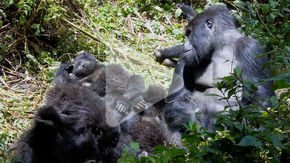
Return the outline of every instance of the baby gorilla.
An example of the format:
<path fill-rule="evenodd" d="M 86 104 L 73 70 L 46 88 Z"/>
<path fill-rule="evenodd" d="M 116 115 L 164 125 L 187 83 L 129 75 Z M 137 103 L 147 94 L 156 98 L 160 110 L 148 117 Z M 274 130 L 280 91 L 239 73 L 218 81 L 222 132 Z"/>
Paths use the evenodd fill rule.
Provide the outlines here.
<path fill-rule="evenodd" d="M 142 76 L 138 75 L 132 75 L 128 72 L 120 65 L 112 64 L 105 66 L 95 58 L 92 54 L 82 51 L 75 59 L 71 73 L 71 78 L 79 81 L 82 85 L 90 87 L 99 95 L 105 97 L 107 105 L 115 109 L 120 113 L 126 115 L 132 111 L 139 112 L 145 109 L 145 102 L 142 97 L 142 94 L 145 90 L 145 85 Z"/>

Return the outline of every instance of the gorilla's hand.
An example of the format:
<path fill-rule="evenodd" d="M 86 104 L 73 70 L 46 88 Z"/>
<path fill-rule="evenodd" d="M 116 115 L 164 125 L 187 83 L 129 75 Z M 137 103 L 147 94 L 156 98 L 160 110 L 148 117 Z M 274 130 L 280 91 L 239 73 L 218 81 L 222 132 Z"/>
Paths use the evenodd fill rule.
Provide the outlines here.
<path fill-rule="evenodd" d="M 159 62 L 159 63 L 168 67 L 172 67 L 174 68 L 177 62 L 176 60 L 169 58 L 164 58 L 163 56 L 164 54 L 163 49 L 159 49 L 155 50 L 154 54 L 157 62 Z"/>
<path fill-rule="evenodd" d="M 142 96 L 138 96 L 136 97 L 135 97 L 130 100 L 131 106 L 134 111 L 138 113 L 144 110 L 145 110 L 146 103 L 143 98 Z"/>
<path fill-rule="evenodd" d="M 131 106 L 129 102 L 129 99 L 126 98 L 122 96 L 122 98 L 121 96 L 118 100 L 117 98 L 115 108 L 119 113 L 126 115 L 129 113 L 131 108 L 129 107 Z"/>

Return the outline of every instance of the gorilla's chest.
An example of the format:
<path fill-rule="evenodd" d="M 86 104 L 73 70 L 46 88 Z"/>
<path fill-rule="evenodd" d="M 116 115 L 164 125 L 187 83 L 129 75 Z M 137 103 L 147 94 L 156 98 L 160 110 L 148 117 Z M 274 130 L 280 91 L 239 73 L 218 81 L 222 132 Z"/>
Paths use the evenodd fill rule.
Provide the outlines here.
<path fill-rule="evenodd" d="M 233 48 L 227 46 L 214 51 L 214 52 L 212 56 L 211 61 L 204 69 L 201 69 L 199 73 L 201 74 L 200 77 L 197 78 L 196 83 L 199 84 L 208 86 L 212 87 L 222 78 L 229 75 L 229 74 L 233 72 L 234 68 L 237 67 L 238 63 L 235 57 L 234 53 Z"/>

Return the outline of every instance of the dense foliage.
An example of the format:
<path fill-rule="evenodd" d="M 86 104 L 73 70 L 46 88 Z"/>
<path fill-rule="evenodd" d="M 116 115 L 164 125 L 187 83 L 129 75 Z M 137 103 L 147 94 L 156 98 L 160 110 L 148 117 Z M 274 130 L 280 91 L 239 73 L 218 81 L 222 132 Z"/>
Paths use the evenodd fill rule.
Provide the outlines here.
<path fill-rule="evenodd" d="M 108 1 L 76 0 L 57 1 L 53 0 L 5 0 L 0 2 L 0 65 L 1 83 L 8 88 L 7 83 L 1 81 L 11 81 L 15 79 L 4 74 L 15 72 L 23 75 L 16 76 L 23 80 L 30 76 L 37 76 L 35 80 L 49 82 L 53 79 L 54 67 L 60 61 L 68 61 L 76 52 L 85 49 L 95 54 L 99 59 L 109 62 L 119 62 L 131 70 L 143 72 L 147 81 L 151 82 L 155 80 L 159 82 L 168 84 L 171 78 L 169 69 L 157 65 L 151 55 L 154 49 L 160 46 L 168 46 L 183 41 L 183 27 L 186 23 L 182 18 L 181 11 L 174 6 L 181 1 L 133 0 Z M 265 47 L 267 53 L 263 54 L 271 57 L 271 62 L 266 64 L 272 71 L 273 77 L 266 80 L 273 80 L 277 96 L 268 99 L 272 104 L 273 108 L 264 108 L 259 105 L 251 105 L 238 110 L 226 109 L 219 119 L 217 125 L 218 130 L 214 133 L 210 133 L 194 124 L 189 124 L 187 133 L 183 138 L 183 142 L 187 150 L 171 147 L 157 146 L 154 155 L 138 159 L 126 151 L 119 162 L 173 162 L 177 161 L 198 162 L 210 161 L 215 162 L 285 162 L 290 160 L 290 79 L 289 63 L 290 59 L 290 29 L 289 25 L 290 5 L 290 0 L 248 1 L 226 0 L 224 1 L 189 1 L 199 12 L 208 3 L 223 3 L 233 10 L 243 32 L 259 40 Z M 8 144 L 18 136 L 20 132 L 29 126 L 28 122 L 16 127 L 17 120 L 16 115 L 11 109 L 24 107 L 13 104 L 14 97 L 8 100 L 3 98 L 0 102 L 0 123 L 4 123 L 0 130 L 0 162 L 6 162 L 9 154 Z M 241 79 L 241 71 L 236 69 L 232 76 L 226 77 L 221 85 L 227 84 L 231 93 L 226 97 L 220 97 L 227 99 L 236 94 L 238 90 L 235 84 L 237 80 L 251 90 L 255 90 L 256 86 L 252 83 Z M 31 97 L 25 97 L 22 103 L 31 103 Z M 12 132 L 8 129 L 10 124 L 16 128 L 17 132 Z M 5 91 L 4 86 L 0 91 L 1 99 Z M 32 104 L 25 104 L 25 108 L 32 108 Z M 138 144 L 132 143 L 133 148 L 138 148 Z M 148 70 L 148 66 L 157 67 L 157 70 L 153 68 Z"/>

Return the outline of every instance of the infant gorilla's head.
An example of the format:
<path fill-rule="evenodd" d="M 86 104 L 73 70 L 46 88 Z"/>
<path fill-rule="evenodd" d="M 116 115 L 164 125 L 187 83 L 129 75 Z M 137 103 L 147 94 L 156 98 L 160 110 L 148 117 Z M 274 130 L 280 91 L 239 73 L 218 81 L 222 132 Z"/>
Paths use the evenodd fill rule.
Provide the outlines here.
<path fill-rule="evenodd" d="M 74 62 L 73 65 L 73 69 L 72 71 L 73 75 L 77 77 L 78 78 L 82 78 L 87 76 L 93 73 L 96 69 L 102 65 L 102 63 L 98 60 L 95 57 L 95 56 L 85 51 L 80 51 L 82 52 L 79 52 L 77 57 L 76 57 Z"/>

